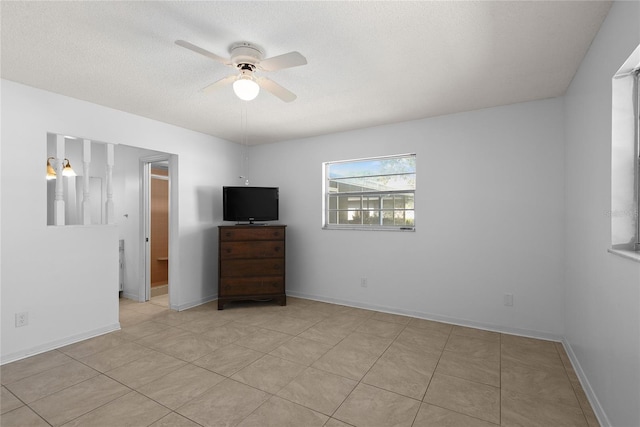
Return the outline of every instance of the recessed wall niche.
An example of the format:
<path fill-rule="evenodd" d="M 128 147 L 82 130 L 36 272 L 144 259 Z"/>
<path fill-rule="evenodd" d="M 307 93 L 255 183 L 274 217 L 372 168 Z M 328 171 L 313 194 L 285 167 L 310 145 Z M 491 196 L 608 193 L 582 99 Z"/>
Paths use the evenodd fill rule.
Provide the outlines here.
<path fill-rule="evenodd" d="M 107 212 L 108 189 L 107 182 L 111 173 L 109 165 L 113 166 L 113 155 L 108 159 L 109 145 L 112 153 L 114 145 L 85 139 L 47 133 L 47 166 L 51 164 L 53 171 L 57 172 L 55 176 L 51 176 L 52 170 L 48 168 L 46 174 L 43 160 L 43 177 L 46 176 L 47 194 L 47 225 L 99 225 L 108 223 Z M 73 170 L 74 176 L 66 172 L 59 174 L 63 167 L 68 165 Z M 57 169 L 56 162 L 61 162 L 62 166 Z"/>

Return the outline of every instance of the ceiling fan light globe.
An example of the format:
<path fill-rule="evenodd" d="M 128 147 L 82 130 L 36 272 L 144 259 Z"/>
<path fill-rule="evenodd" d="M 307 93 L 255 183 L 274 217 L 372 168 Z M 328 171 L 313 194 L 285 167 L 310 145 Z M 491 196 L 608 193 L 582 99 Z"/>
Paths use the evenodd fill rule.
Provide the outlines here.
<path fill-rule="evenodd" d="M 260 88 L 258 84 L 250 78 L 240 78 L 233 83 L 233 88 L 234 92 L 241 100 L 248 101 L 255 99 L 259 93 Z"/>

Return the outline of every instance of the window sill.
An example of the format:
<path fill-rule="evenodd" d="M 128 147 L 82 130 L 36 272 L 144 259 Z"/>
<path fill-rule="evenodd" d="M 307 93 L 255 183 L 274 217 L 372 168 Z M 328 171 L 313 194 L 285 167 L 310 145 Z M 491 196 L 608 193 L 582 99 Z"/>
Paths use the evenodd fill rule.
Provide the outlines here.
<path fill-rule="evenodd" d="M 415 232 L 415 227 L 381 227 L 377 226 L 373 227 L 342 226 L 337 226 L 323 226 L 322 229 L 325 230 L 344 230 L 367 231 L 386 231 L 407 232 Z"/>
<path fill-rule="evenodd" d="M 609 254 L 610 253 L 618 256 L 635 261 L 640 263 L 640 252 L 629 250 L 617 249 L 612 248 L 608 249 Z"/>

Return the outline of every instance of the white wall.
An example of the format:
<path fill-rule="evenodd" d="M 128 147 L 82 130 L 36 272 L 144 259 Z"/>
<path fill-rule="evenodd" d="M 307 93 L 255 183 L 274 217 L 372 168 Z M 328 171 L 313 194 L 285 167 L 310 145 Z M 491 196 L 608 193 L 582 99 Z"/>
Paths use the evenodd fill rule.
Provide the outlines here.
<path fill-rule="evenodd" d="M 1 186 L 2 200 L 1 283 L 2 333 L 1 363 L 118 327 L 117 285 L 118 281 L 118 230 L 116 226 L 72 227 L 59 228 L 46 226 L 46 184 L 44 178 L 47 152 L 46 133 L 51 132 L 176 154 L 179 158 L 179 278 L 174 303 L 180 308 L 198 304 L 215 297 L 217 290 L 215 254 L 216 225 L 221 222 L 221 185 L 236 181 L 240 146 L 216 138 L 96 105 L 2 80 L 1 84 L 2 130 Z M 14 313 L 29 311 L 29 326 L 14 328 Z"/>
<path fill-rule="evenodd" d="M 640 2 L 630 2 L 615 2 L 574 79 L 565 97 L 566 137 L 566 285 L 565 336 L 568 346 L 588 383 L 584 384 L 603 424 L 618 426 L 640 426 L 640 285 L 640 264 L 606 252 L 611 240 L 610 218 L 611 202 L 611 119 L 612 77 L 640 42 Z"/>
<path fill-rule="evenodd" d="M 563 334 L 563 225 L 564 212 L 562 99 L 540 101 L 299 140 L 252 147 L 250 155 L 251 184 L 280 186 L 281 222 L 287 224 L 287 290 L 290 294 L 479 326 L 493 329 L 557 338 Z M 382 232 L 321 229 L 322 162 L 410 152 L 417 153 L 416 232 Z M 504 307 L 502 296 L 506 293 L 514 294 L 514 307 Z M 368 288 L 360 287 L 360 277 L 368 278 Z"/>

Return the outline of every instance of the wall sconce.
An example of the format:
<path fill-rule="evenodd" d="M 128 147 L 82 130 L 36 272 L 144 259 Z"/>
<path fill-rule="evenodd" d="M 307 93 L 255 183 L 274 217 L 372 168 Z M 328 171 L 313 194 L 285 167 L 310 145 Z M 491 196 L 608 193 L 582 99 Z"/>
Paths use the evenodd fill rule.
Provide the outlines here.
<path fill-rule="evenodd" d="M 63 176 L 78 176 L 72 168 L 68 159 L 65 158 L 64 161 L 67 163 L 63 163 Z"/>
<path fill-rule="evenodd" d="M 48 181 L 49 180 L 56 179 L 56 172 L 51 164 L 51 160 L 55 161 L 55 157 L 49 157 L 47 160 L 47 173 L 46 177 Z M 65 176 L 77 176 L 77 175 L 70 165 L 70 162 L 66 157 L 63 162 L 63 168 L 62 175 Z"/>
<path fill-rule="evenodd" d="M 47 173 L 46 178 L 47 180 L 51 180 L 56 179 L 56 173 L 51 164 L 51 160 L 56 158 L 52 157 L 49 157 L 47 160 Z"/>

